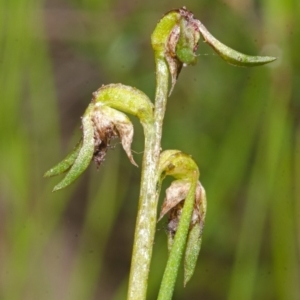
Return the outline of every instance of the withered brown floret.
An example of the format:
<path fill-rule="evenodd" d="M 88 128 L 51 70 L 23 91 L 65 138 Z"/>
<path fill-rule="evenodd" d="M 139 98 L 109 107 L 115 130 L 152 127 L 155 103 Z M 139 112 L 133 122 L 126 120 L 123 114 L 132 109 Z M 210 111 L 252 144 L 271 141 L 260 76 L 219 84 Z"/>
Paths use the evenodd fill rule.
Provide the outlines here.
<path fill-rule="evenodd" d="M 133 128 L 132 124 L 125 114 L 108 107 L 104 106 L 98 106 L 94 111 L 92 117 L 94 128 L 94 150 L 93 159 L 97 166 L 99 167 L 104 160 L 108 149 L 112 148 L 111 141 L 116 138 L 120 138 L 123 147 L 127 155 L 131 162 L 135 165 L 131 151 L 131 145 L 133 137 Z"/>
<path fill-rule="evenodd" d="M 190 182 L 179 180 L 177 180 L 172 182 L 171 186 L 166 190 L 166 196 L 163 203 L 160 215 L 159 220 L 166 214 L 169 213 L 168 220 L 167 231 L 173 238 L 176 233 L 182 212 L 184 204 L 185 199 L 187 196 L 190 186 Z M 192 227 L 197 223 L 203 226 L 203 213 L 201 210 L 201 203 L 203 196 L 204 191 L 199 181 L 196 188 L 194 207 L 190 226 Z"/>

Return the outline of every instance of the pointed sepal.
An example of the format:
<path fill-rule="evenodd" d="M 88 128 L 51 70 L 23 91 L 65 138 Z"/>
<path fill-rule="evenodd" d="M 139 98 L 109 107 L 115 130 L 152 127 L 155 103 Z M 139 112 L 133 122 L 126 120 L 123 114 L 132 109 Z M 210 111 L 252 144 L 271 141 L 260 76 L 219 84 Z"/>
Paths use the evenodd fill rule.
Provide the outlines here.
<path fill-rule="evenodd" d="M 198 23 L 198 28 L 206 43 L 213 48 L 216 53 L 227 62 L 233 65 L 247 67 L 258 66 L 263 65 L 275 61 L 276 59 L 275 57 L 267 56 L 252 56 L 246 55 L 235 50 L 225 45 L 216 39 L 206 28 L 199 20 Z"/>
<path fill-rule="evenodd" d="M 202 240 L 202 234 L 204 226 L 206 214 L 206 194 L 204 189 L 200 182 L 198 182 L 196 193 L 196 199 L 189 233 L 185 252 L 184 257 L 184 287 L 188 282 L 194 273 L 198 257 L 200 252 Z"/>
<path fill-rule="evenodd" d="M 187 286 L 186 285 L 191 278 L 194 272 L 198 258 L 201 247 L 202 237 L 202 230 L 201 225 L 197 223 L 190 230 L 187 242 L 184 259 L 184 286 Z"/>
<path fill-rule="evenodd" d="M 90 104 L 82 118 L 82 123 L 83 137 L 82 146 L 79 151 L 78 155 L 69 171 L 61 182 L 54 187 L 53 191 L 59 190 L 71 184 L 74 180 L 78 178 L 87 167 L 92 159 L 94 151 L 94 125 L 92 120 L 90 114 L 94 107 L 94 103 Z"/>
<path fill-rule="evenodd" d="M 69 170 L 74 163 L 77 157 L 82 146 L 82 139 L 81 139 L 74 148 L 71 153 L 70 153 L 59 163 L 50 169 L 46 172 L 45 171 L 44 177 L 50 177 L 58 175 L 63 173 Z"/>

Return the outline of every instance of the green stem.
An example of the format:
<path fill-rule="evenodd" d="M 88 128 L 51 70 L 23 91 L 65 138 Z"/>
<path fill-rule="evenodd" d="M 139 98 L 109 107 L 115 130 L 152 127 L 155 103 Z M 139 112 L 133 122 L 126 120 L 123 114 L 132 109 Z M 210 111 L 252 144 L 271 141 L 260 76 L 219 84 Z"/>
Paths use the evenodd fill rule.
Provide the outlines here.
<path fill-rule="evenodd" d="M 195 198 L 195 193 L 197 182 L 198 174 L 195 174 L 195 178 L 192 180 L 190 189 L 186 198 L 184 206 L 178 227 L 175 237 L 174 242 L 171 249 L 162 281 L 161 286 L 158 297 L 158 300 L 167 300 L 172 299 L 173 292 L 178 272 L 179 267 L 181 262 L 186 243 L 191 220 L 191 217 L 193 210 Z"/>
<path fill-rule="evenodd" d="M 144 124 L 145 144 L 142 171 L 141 185 L 138 210 L 135 233 L 130 275 L 129 279 L 128 300 L 141 300 L 146 299 L 149 272 L 155 233 L 157 218 L 157 204 L 159 195 L 156 187 L 158 180 L 158 165 L 161 147 L 161 141 L 163 120 L 167 101 L 168 89 L 168 67 L 163 57 L 156 53 L 155 57 L 156 65 L 156 91 L 155 102 L 154 123 Z"/>

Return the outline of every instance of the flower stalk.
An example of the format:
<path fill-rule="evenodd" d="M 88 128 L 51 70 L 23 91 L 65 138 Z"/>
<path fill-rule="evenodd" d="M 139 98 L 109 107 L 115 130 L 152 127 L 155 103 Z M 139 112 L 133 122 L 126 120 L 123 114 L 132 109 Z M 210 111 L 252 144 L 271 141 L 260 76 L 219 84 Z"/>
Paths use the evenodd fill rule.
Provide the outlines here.
<path fill-rule="evenodd" d="M 135 300 L 146 299 L 149 273 L 157 219 L 157 204 L 159 196 L 159 192 L 157 189 L 158 175 L 158 165 L 160 154 L 163 121 L 166 108 L 168 93 L 168 85 L 169 71 L 165 60 L 160 51 L 155 52 L 156 74 L 156 88 L 154 114 L 154 124 L 145 130 L 145 144 L 142 171 L 141 184 L 138 213 L 136 223 L 129 281 L 128 294 L 127 300 Z"/>

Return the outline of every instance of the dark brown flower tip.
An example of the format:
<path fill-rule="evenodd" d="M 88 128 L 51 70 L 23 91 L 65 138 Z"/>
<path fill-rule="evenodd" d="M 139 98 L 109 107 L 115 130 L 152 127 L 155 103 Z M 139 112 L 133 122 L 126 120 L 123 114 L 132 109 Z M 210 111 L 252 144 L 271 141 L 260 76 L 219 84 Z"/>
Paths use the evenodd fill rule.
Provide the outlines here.
<path fill-rule="evenodd" d="M 105 160 L 105 157 L 108 150 L 108 149 L 112 148 L 111 144 L 111 140 L 116 138 L 120 136 L 116 129 L 114 125 L 114 124 L 111 123 L 106 127 L 99 128 L 95 126 L 94 143 L 94 150 L 93 159 L 98 168 Z"/>
<path fill-rule="evenodd" d="M 133 126 L 128 117 L 124 114 L 118 111 L 107 106 L 101 105 L 96 105 L 95 109 L 92 115 L 92 119 L 94 127 L 94 152 L 93 159 L 97 166 L 99 167 L 105 159 L 106 154 L 108 149 L 112 148 L 111 143 L 112 140 L 119 137 L 121 141 L 123 148 L 132 164 L 137 165 L 134 160 L 131 151 L 131 145 L 134 131 Z"/>

